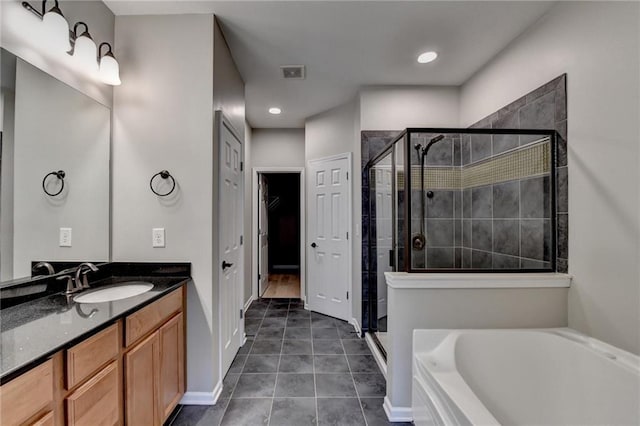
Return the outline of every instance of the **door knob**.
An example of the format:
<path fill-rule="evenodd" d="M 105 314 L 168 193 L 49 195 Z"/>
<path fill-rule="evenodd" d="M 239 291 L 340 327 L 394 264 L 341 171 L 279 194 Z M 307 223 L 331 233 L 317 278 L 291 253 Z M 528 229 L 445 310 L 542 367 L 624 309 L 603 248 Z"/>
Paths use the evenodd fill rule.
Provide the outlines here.
<path fill-rule="evenodd" d="M 232 266 L 233 266 L 233 263 L 228 263 L 225 261 L 223 261 L 222 264 L 222 268 L 223 270 Z"/>
<path fill-rule="evenodd" d="M 317 245 L 314 241 L 312 244 L 311 242 L 311 247 L 314 248 L 318 247 L 317 246 Z"/>

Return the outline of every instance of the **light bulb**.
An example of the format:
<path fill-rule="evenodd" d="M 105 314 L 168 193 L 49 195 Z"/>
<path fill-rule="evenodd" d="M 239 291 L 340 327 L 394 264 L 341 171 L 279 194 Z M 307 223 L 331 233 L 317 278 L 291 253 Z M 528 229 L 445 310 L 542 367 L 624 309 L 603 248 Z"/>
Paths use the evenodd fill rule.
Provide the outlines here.
<path fill-rule="evenodd" d="M 99 73 L 100 71 L 100 77 L 103 82 L 110 85 L 120 85 L 121 81 L 119 75 L 119 65 L 116 59 L 109 53 L 106 53 L 100 60 Z"/>
<path fill-rule="evenodd" d="M 97 49 L 96 45 L 92 39 L 86 35 L 83 34 L 76 38 L 73 53 L 73 57 L 80 66 L 87 71 L 94 73 L 98 71 L 97 53 Z"/>
<path fill-rule="evenodd" d="M 43 38 L 48 46 L 56 51 L 65 52 L 71 50 L 71 46 L 69 38 L 69 25 L 67 21 L 57 8 L 55 8 L 44 14 L 42 20 L 42 24 Z"/>

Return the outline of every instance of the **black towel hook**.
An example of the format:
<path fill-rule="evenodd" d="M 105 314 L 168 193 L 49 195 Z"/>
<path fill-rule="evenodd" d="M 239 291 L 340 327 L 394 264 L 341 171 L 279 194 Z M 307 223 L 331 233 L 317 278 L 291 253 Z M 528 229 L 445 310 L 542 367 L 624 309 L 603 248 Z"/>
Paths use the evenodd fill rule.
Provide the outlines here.
<path fill-rule="evenodd" d="M 60 171 L 53 171 L 47 174 L 43 179 L 42 183 L 42 187 L 45 193 L 50 196 L 56 196 L 60 194 L 64 189 L 64 179 L 66 175 L 66 173 L 62 170 L 58 170 Z M 59 191 L 55 193 L 50 193 L 46 188 L 46 181 L 49 176 L 53 176 L 57 177 L 60 181 L 61 182 L 61 186 Z"/>
<path fill-rule="evenodd" d="M 150 188 L 154 194 L 158 196 L 163 197 L 170 195 L 174 190 L 176 186 L 176 182 L 172 175 L 167 170 L 163 170 L 153 175 L 150 181 Z M 163 179 L 171 179 L 172 183 L 172 186 L 170 190 L 166 193 L 162 194 L 157 192 L 153 187 L 153 183 L 154 179 L 158 176 L 159 176 Z"/>

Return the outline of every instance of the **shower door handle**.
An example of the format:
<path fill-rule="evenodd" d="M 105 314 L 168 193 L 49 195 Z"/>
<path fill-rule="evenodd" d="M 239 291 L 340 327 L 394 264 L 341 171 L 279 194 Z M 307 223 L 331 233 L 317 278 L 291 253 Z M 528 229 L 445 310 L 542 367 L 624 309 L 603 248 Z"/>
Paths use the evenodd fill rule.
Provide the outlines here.
<path fill-rule="evenodd" d="M 312 242 L 310 246 L 313 248 L 316 248 L 317 246 L 317 245 L 314 241 L 313 244 Z"/>

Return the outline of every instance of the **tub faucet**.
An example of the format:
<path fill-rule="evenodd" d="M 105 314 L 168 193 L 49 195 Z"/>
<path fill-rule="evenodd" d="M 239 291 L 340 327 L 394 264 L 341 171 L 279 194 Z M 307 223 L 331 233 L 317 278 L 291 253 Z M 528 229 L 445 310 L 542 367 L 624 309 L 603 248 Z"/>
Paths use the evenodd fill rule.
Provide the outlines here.
<path fill-rule="evenodd" d="M 88 272 L 97 272 L 98 268 L 93 264 L 89 262 L 85 262 L 80 264 L 77 268 L 75 276 L 75 285 L 77 290 L 88 289 L 89 287 L 87 276 Z"/>
<path fill-rule="evenodd" d="M 32 267 L 32 274 L 36 272 L 38 270 L 42 268 L 46 269 L 47 273 L 46 275 L 52 275 L 55 273 L 54 269 L 50 263 L 46 262 L 42 261 L 44 262 L 39 262 Z"/>

